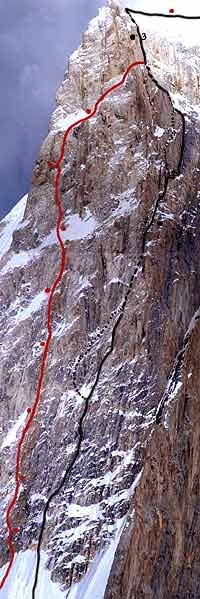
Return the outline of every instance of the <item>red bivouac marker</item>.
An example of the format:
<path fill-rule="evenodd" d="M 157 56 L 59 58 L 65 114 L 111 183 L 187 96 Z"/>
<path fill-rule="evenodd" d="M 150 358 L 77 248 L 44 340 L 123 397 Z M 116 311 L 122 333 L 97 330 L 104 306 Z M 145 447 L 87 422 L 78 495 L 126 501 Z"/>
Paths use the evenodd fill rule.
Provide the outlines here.
<path fill-rule="evenodd" d="M 45 341 L 41 341 L 40 344 L 43 348 L 45 345 Z"/>
<path fill-rule="evenodd" d="M 46 287 L 44 291 L 46 292 L 44 293 L 49 293 L 51 289 L 48 287 Z"/>
<path fill-rule="evenodd" d="M 12 529 L 13 534 L 20 532 L 20 528 L 18 527 Z"/>
<path fill-rule="evenodd" d="M 91 113 L 91 109 L 89 108 L 87 108 L 86 111 L 87 114 L 90 114 Z"/>
<path fill-rule="evenodd" d="M 174 13 L 174 9 L 172 7 L 170 10 L 169 8 L 169 13 Z"/>
<path fill-rule="evenodd" d="M 6 512 L 6 521 L 8 536 L 8 542 L 10 553 L 10 559 L 3 576 L 0 580 L 0 589 L 2 589 L 9 575 L 14 559 L 15 553 L 15 549 L 12 538 L 12 534 L 13 530 L 10 522 L 11 518 L 10 515 L 17 501 L 19 493 L 19 484 L 20 466 L 22 447 L 26 436 L 33 420 L 36 409 L 39 404 L 41 396 L 43 383 L 46 370 L 46 363 L 48 348 L 52 337 L 51 316 L 52 318 L 51 310 L 53 299 L 53 292 L 49 298 L 47 316 L 47 326 L 48 334 L 47 341 L 40 341 L 41 345 L 46 347 L 42 357 L 40 373 L 35 399 L 32 408 L 27 408 L 27 413 L 31 412 L 31 414 L 26 425 L 23 429 L 18 443 L 16 457 L 15 476 L 16 480 L 15 491 L 13 497 L 8 505 Z M 84 118 L 72 123 L 66 130 L 63 137 L 59 159 L 55 166 L 58 171 L 56 179 L 55 196 L 56 204 L 58 208 L 58 217 L 56 231 L 58 240 L 61 250 L 61 260 L 58 273 L 52 288 L 55 291 L 57 285 L 61 282 L 65 269 L 65 262 L 66 250 L 58 229 L 59 229 L 62 216 L 62 209 L 59 191 L 59 179 L 61 172 L 60 165 L 63 159 L 65 147 L 69 134 L 76 126 L 88 119 Z M 97 100 L 91 113 L 92 114 L 96 114 L 98 107 L 109 94 L 123 85 L 130 71 L 137 66 L 141 65 L 144 66 L 145 64 L 144 60 L 140 60 L 132 63 L 128 66 L 120 80 L 105 91 Z M 34 590 L 36 586 L 37 580 L 35 577 Z M 39 567 L 39 561 L 37 561 L 37 570 Z"/>

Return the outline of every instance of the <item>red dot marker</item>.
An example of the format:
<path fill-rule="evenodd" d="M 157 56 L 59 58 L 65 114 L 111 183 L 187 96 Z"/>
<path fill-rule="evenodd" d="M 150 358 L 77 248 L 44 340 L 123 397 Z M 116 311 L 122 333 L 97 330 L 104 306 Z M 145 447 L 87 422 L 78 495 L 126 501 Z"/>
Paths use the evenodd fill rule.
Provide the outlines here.
<path fill-rule="evenodd" d="M 90 114 L 91 113 L 91 109 L 89 108 L 87 108 L 86 111 L 87 114 Z"/>
<path fill-rule="evenodd" d="M 170 14 L 174 13 L 174 9 L 172 7 L 170 10 L 169 8 L 169 13 L 172 13 Z"/>
<path fill-rule="evenodd" d="M 31 413 L 31 408 L 29 406 L 27 409 L 27 413 Z"/>
<path fill-rule="evenodd" d="M 14 534 L 20 532 L 20 528 L 18 527 L 14 528 L 12 530 L 13 535 Z"/>
<path fill-rule="evenodd" d="M 25 479 L 24 475 L 20 475 L 19 478 L 19 479 L 22 483 Z"/>
<path fill-rule="evenodd" d="M 66 229 L 66 226 L 63 224 L 60 225 L 60 230 L 63 231 L 67 230 Z"/>
<path fill-rule="evenodd" d="M 40 345 L 44 347 L 45 345 L 45 341 L 41 341 L 40 344 Z"/>
<path fill-rule="evenodd" d="M 55 168 L 55 164 L 53 162 L 49 162 L 48 165 L 48 166 L 50 169 L 54 169 Z"/>
<path fill-rule="evenodd" d="M 51 289 L 48 287 L 46 287 L 44 291 L 46 292 L 44 293 L 49 293 Z"/>

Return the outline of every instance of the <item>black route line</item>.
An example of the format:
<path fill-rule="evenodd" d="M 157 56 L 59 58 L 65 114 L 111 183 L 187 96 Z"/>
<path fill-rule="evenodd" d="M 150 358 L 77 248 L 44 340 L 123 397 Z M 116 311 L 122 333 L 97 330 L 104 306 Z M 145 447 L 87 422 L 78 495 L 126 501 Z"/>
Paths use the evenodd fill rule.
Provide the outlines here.
<path fill-rule="evenodd" d="M 78 437 L 78 441 L 76 450 L 70 464 L 68 465 L 64 475 L 59 485 L 50 495 L 44 508 L 42 522 L 37 545 L 36 556 L 36 565 L 34 582 L 32 590 L 32 599 L 35 599 L 35 593 L 38 580 L 39 567 L 40 563 L 40 554 L 43 535 L 46 523 L 46 518 L 48 509 L 53 498 L 59 494 L 74 466 L 79 455 L 83 438 L 83 422 L 87 413 L 90 399 L 93 394 L 98 382 L 103 365 L 106 360 L 113 350 L 116 332 L 119 324 L 123 316 L 129 294 L 130 294 L 132 288 L 134 277 L 136 277 L 141 266 L 141 260 L 138 260 L 138 263 L 131 277 L 130 282 L 121 307 L 121 312 L 113 328 L 112 333 L 111 343 L 110 347 L 103 358 L 98 369 L 96 377 L 89 394 L 87 397 L 82 396 L 77 387 L 76 388 L 77 393 L 84 399 L 85 403 L 78 425 L 77 435 Z M 149 76 L 158 88 L 167 95 L 171 103 L 173 112 L 175 111 L 181 115 L 182 121 L 182 137 L 180 157 L 176 172 L 170 175 L 167 165 L 165 164 L 166 169 L 168 173 L 165 180 L 164 191 L 159 193 L 158 198 L 156 201 L 151 218 L 143 233 L 143 241 L 142 246 L 143 250 L 142 255 L 144 261 L 144 249 L 148 232 L 154 221 L 160 200 L 165 196 L 167 190 L 169 179 L 174 179 L 180 174 L 183 158 L 185 134 L 185 121 L 183 113 L 179 109 L 174 109 L 170 95 L 168 91 L 158 83 L 151 73 L 150 68 L 147 64 L 146 55 L 141 34 L 138 25 L 130 14 L 129 8 L 125 10 L 127 12 L 136 26 L 140 42 L 146 68 Z M 166 397 L 164 399 L 160 407 L 159 416 L 159 420 L 157 414 L 155 421 L 159 422 Z M 178 364 L 180 366 L 180 359 Z M 76 384 L 74 379 L 74 384 Z"/>
<path fill-rule="evenodd" d="M 154 207 L 152 216 L 144 232 L 143 243 L 143 253 L 144 253 L 146 238 L 148 231 L 153 223 L 160 200 L 163 199 L 167 191 L 168 183 L 170 179 L 173 179 L 180 174 L 182 165 L 185 141 L 185 118 L 183 113 L 178 109 L 174 108 L 169 92 L 162 87 L 153 76 L 147 64 L 147 59 L 140 30 L 136 22 L 131 13 L 145 14 L 138 11 L 133 11 L 129 9 L 125 9 L 127 13 L 136 27 L 144 58 L 144 61 L 150 77 L 159 88 L 166 93 L 169 98 L 172 105 L 173 115 L 173 120 L 172 124 L 174 125 L 174 114 L 175 110 L 182 118 L 182 139 L 180 157 L 177 169 L 177 173 L 169 173 L 169 170 L 165 180 L 164 191 L 159 194 Z M 165 403 L 169 395 L 173 390 L 177 383 L 184 357 L 188 344 L 190 336 L 186 333 L 183 340 L 183 346 L 179 351 L 175 359 L 175 364 L 172 368 L 168 378 L 169 384 L 165 390 L 156 410 L 155 419 L 155 424 L 160 424 Z M 149 16 L 171 16 L 169 15 L 151 15 Z M 194 17 L 199 19 L 200 17 Z"/>
<path fill-rule="evenodd" d="M 193 20 L 199 20 L 200 18 L 200 16 L 180 15 L 181 14 L 171 13 L 167 14 L 163 13 L 151 13 L 143 11 L 135 10 L 127 8 L 125 8 L 125 10 L 127 13 L 131 13 L 150 17 L 161 17 L 173 19 L 173 18 L 177 18 Z"/>
<path fill-rule="evenodd" d="M 176 170 L 170 173 L 167 166 L 166 156 L 165 159 L 165 166 L 167 171 L 167 175 L 165 181 L 164 188 L 163 192 L 159 192 L 150 220 L 145 229 L 143 235 L 142 251 L 144 256 L 144 252 L 146 240 L 146 236 L 148 232 L 154 221 L 158 206 L 161 200 L 165 197 L 167 190 L 169 179 L 174 179 L 180 174 L 183 158 L 185 139 L 185 118 L 183 113 L 178 109 L 174 108 L 170 94 L 156 79 L 151 72 L 151 70 L 147 63 L 147 58 L 140 29 L 132 15 L 131 12 L 136 13 L 136 11 L 132 11 L 129 9 L 125 9 L 128 15 L 136 28 L 140 43 L 145 65 L 147 70 L 148 75 L 150 78 L 159 89 L 167 95 L 171 104 L 173 116 L 172 118 L 172 122 L 174 125 L 174 113 L 177 112 L 180 116 L 182 120 L 182 137 L 180 155 L 179 162 Z"/>
<path fill-rule="evenodd" d="M 78 359 L 74 367 L 72 376 L 73 378 L 73 385 L 75 390 L 79 395 L 82 399 L 86 399 L 84 395 L 80 391 L 76 383 L 77 371 L 78 367 L 80 363 L 89 353 L 93 349 L 94 345 L 98 342 L 100 337 L 103 335 L 104 331 L 107 331 L 111 320 L 113 320 L 119 313 L 123 315 L 124 310 L 127 302 L 128 296 L 132 287 L 134 277 L 139 268 L 139 262 L 138 265 L 135 269 L 133 274 L 131 277 L 129 284 L 123 283 L 124 287 L 126 284 L 128 288 L 123 300 L 120 302 L 119 306 L 112 311 L 108 320 L 99 332 L 97 332 L 93 341 L 89 342 L 85 351 L 80 354 Z M 115 324 L 119 323 L 117 320 Z"/>
<path fill-rule="evenodd" d="M 182 348 L 179 351 L 176 357 L 175 364 L 172 368 L 169 375 L 168 380 L 169 383 L 163 394 L 163 395 L 158 405 L 156 413 L 156 423 L 158 424 L 161 422 L 162 412 L 166 401 L 172 392 L 174 391 L 177 384 L 183 363 L 185 354 L 188 347 L 188 344 L 191 338 L 193 332 L 193 328 L 189 333 L 188 329 L 184 336 Z M 200 319 L 200 315 L 198 314 L 194 315 L 195 322 Z"/>
<path fill-rule="evenodd" d="M 123 305 L 121 301 L 117 308 L 111 311 L 110 316 L 106 323 L 105 323 L 101 329 L 94 334 L 92 339 L 90 340 L 89 341 L 86 347 L 85 351 L 80 354 L 73 368 L 73 384 L 75 389 L 84 400 L 85 398 L 79 391 L 76 385 L 77 370 L 80 363 L 93 349 L 96 344 L 99 340 L 99 338 L 103 335 L 104 331 L 108 331 L 108 328 L 111 323 L 112 320 L 122 311 L 123 307 Z M 130 285 L 122 282 L 120 283 L 124 285 L 122 286 L 129 286 Z"/>
<path fill-rule="evenodd" d="M 183 158 L 184 147 L 185 125 L 185 119 L 183 113 L 179 109 L 175 109 L 172 102 L 170 94 L 154 77 L 151 72 L 150 68 L 147 64 L 147 59 L 146 54 L 143 43 L 143 39 L 138 25 L 131 15 L 129 15 L 134 23 L 137 29 L 138 37 L 139 37 L 145 65 L 149 76 L 156 86 L 163 92 L 167 95 L 170 101 L 172 110 L 172 125 L 174 128 L 174 113 L 178 112 L 182 119 L 182 139 L 180 157 L 178 165 L 176 170 L 170 173 L 168 172 L 168 178 L 166 177 L 164 188 L 163 192 L 159 192 L 158 197 L 155 203 L 150 220 L 145 229 L 143 234 L 142 247 L 142 254 L 144 254 L 145 245 L 146 241 L 146 236 L 154 221 L 157 209 L 160 202 L 164 197 L 167 191 L 168 182 L 169 178 L 173 179 L 180 174 L 180 171 Z M 75 390 L 81 398 L 86 399 L 81 393 L 78 388 L 76 384 L 77 370 L 80 363 L 89 353 L 93 348 L 93 346 L 109 325 L 110 318 L 107 322 L 97 334 L 93 342 L 89 342 L 89 343 L 85 351 L 81 353 L 75 365 L 73 375 L 73 385 Z M 119 306 L 111 312 L 112 320 L 117 314 L 119 310 L 124 310 Z M 168 170 L 167 164 L 165 164 L 166 170 Z M 124 9 L 128 12 L 129 12 L 129 9 Z"/>
<path fill-rule="evenodd" d="M 71 462 L 68 466 L 62 479 L 59 485 L 50 495 L 47 501 L 44 509 L 42 523 L 38 540 L 37 549 L 36 551 L 37 555 L 37 559 L 34 583 L 32 591 L 32 599 L 35 599 L 35 592 L 37 584 L 38 578 L 39 569 L 40 561 L 40 553 L 43 534 L 46 522 L 46 517 L 49 506 L 53 498 L 59 493 L 63 486 L 66 480 L 69 473 L 71 473 L 73 467 L 80 453 L 81 444 L 83 439 L 83 431 L 82 424 L 85 417 L 87 413 L 90 399 L 95 389 L 98 382 L 103 365 L 105 361 L 112 352 L 114 347 L 114 342 L 117 328 L 123 316 L 123 312 L 121 312 L 113 328 L 110 348 L 104 356 L 99 367 L 96 377 L 95 381 L 92 386 L 89 395 L 86 397 L 81 396 L 85 401 L 85 405 L 82 412 L 80 419 L 78 423 L 78 432 L 77 430 L 78 442 L 77 447 Z M 132 274 L 128 289 L 124 298 L 123 303 L 123 310 L 125 309 L 126 303 L 132 287 L 134 277 L 138 274 L 139 266 L 137 266 Z M 80 396 L 80 392 L 78 391 L 78 392 Z"/>
<path fill-rule="evenodd" d="M 170 101 L 173 112 L 175 111 L 176 112 L 180 115 L 182 119 L 183 132 L 183 136 L 181 147 L 180 157 L 177 169 L 177 174 L 180 174 L 181 164 L 182 164 L 184 148 L 185 128 L 185 121 L 184 114 L 178 109 L 174 108 L 171 97 L 169 91 L 162 86 L 156 79 L 151 72 L 151 70 L 147 63 L 147 58 L 146 53 L 143 42 L 142 36 L 140 32 L 139 25 L 138 27 L 137 23 L 130 13 L 131 12 L 129 9 L 125 9 L 127 13 L 130 17 L 137 30 L 137 32 L 140 42 L 145 65 L 149 76 L 151 79 L 159 89 L 167 95 Z"/>

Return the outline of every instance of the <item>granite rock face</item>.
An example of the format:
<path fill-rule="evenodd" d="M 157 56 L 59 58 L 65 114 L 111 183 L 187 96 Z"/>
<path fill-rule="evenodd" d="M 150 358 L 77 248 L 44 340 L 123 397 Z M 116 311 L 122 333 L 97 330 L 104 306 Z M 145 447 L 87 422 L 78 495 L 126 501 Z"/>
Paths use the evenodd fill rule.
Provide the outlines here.
<path fill-rule="evenodd" d="M 23 444 L 21 470 L 24 477 L 16 505 L 12 512 L 12 525 L 21 529 L 13 538 L 15 551 L 36 550 L 44 508 L 48 498 L 59 486 L 76 452 L 79 436 L 79 422 L 85 406 L 85 399 L 90 395 L 82 427 L 82 438 L 79 455 L 61 490 L 50 503 L 41 548 L 46 551 L 52 578 L 68 589 L 83 576 L 97 554 L 107 546 L 121 525 L 123 529 L 105 594 L 105 599 L 158 599 L 194 597 L 200 580 L 198 538 L 198 324 L 193 317 L 200 305 L 200 226 L 199 205 L 200 197 L 199 122 L 192 112 L 184 119 L 166 91 L 171 82 L 162 80 L 160 88 L 145 64 L 133 67 L 122 86 L 108 95 L 100 104 L 95 115 L 71 131 L 65 147 L 59 184 L 65 230 L 61 233 L 66 249 L 65 271 L 54 295 L 51 318 L 53 334 L 47 361 L 41 397 L 35 418 Z M 50 121 L 49 130 L 33 170 L 31 187 L 26 201 L 21 201 L 17 214 L 1 222 L 0 290 L 1 374 L 1 455 L 0 459 L 1 509 L 1 566 L 9 560 L 5 514 L 14 493 L 16 452 L 20 433 L 27 417 L 27 409 L 35 400 L 43 349 L 39 343 L 47 338 L 47 295 L 44 290 L 53 284 L 60 268 L 60 249 L 56 237 L 55 168 L 49 168 L 49 162 L 55 163 L 59 159 L 65 129 L 86 113 L 106 90 L 119 81 L 129 64 L 145 59 L 138 37 L 134 42 L 129 38 L 134 25 L 116 0 L 112 0 L 89 25 L 80 47 L 70 58 L 63 82 L 57 94 L 57 107 Z"/>
<path fill-rule="evenodd" d="M 199 506 L 199 435 L 200 428 L 199 399 L 199 369 L 198 362 L 199 340 L 199 310 L 197 310 L 185 344 L 182 356 L 182 363 L 175 383 L 173 371 L 169 384 L 162 424 L 153 428 L 150 441 L 146 449 L 143 474 L 140 485 L 136 490 L 134 498 L 134 512 L 122 537 L 116 553 L 104 599 L 153 597 L 194 599 L 199 596 L 200 561 L 199 554 L 199 529 L 200 525 Z"/>

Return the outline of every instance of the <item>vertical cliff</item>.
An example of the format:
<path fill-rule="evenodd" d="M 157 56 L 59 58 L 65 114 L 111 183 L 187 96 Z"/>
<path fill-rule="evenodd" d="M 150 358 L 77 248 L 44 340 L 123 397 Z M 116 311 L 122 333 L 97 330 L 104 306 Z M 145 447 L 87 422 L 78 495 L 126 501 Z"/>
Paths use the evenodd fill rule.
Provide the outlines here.
<path fill-rule="evenodd" d="M 112 0 L 89 25 L 80 46 L 69 59 L 63 82 L 56 95 L 57 105 L 33 170 L 29 194 L 1 224 L 0 236 L 1 366 L 1 529 L 0 538 L 2 575 L 9 562 L 10 554 L 7 538 L 6 513 L 15 492 L 16 456 L 20 438 L 35 400 L 47 332 L 48 297 L 60 270 L 61 250 L 56 233 L 58 218 L 55 190 L 57 185 L 61 202 L 62 220 L 59 230 L 65 253 L 63 276 L 54 289 L 51 308 L 52 339 L 49 348 L 41 394 L 31 426 L 25 436 L 20 456 L 19 494 L 11 511 L 12 537 L 16 558 L 1 593 L 14 592 L 23 560 L 26 584 L 19 584 L 19 599 L 29 599 L 35 580 L 35 598 L 43 599 L 43 589 L 49 585 L 49 596 L 77 599 L 112 599 L 184 597 L 184 587 L 192 593 L 198 581 L 198 556 L 196 551 L 195 578 L 190 587 L 183 565 L 184 551 L 190 552 L 189 526 L 191 530 L 197 497 L 196 462 L 198 455 L 191 452 L 194 430 L 198 448 L 198 404 L 197 400 L 198 370 L 194 349 L 198 326 L 193 318 L 200 304 L 199 241 L 199 194 L 200 174 L 198 117 L 191 112 L 185 119 L 180 108 L 171 100 L 167 67 L 171 47 L 169 43 L 161 80 L 157 81 L 157 72 L 148 68 L 139 36 L 131 40 L 134 25 L 117 0 Z M 64 144 L 66 128 L 82 119 L 86 119 L 73 128 Z M 187 502 L 192 488 L 195 495 L 191 510 Z M 89 116 L 98 100 L 98 109 Z M 181 53 L 176 49 L 182 69 Z M 184 97 L 186 82 L 180 90 Z"/>
<path fill-rule="evenodd" d="M 135 492 L 127 523 L 119 543 L 104 597 L 108 599 L 161 599 L 194 599 L 199 596 L 200 571 L 199 548 L 199 418 L 200 414 L 198 397 L 199 379 L 198 356 L 199 320 L 200 319 L 198 300 L 191 313 L 191 319 L 186 319 L 184 327 L 185 333 L 175 355 L 156 414 L 155 421 L 144 450 L 144 466 L 139 485 Z M 181 301 L 183 316 L 187 302 L 193 301 L 194 293 L 199 294 L 199 281 L 191 292 L 188 287 L 194 274 L 200 272 L 197 258 L 199 243 L 199 160 L 199 72 L 200 48 L 195 43 L 185 47 L 182 41 L 168 40 L 161 32 L 156 34 L 152 27 L 147 28 L 148 43 L 146 43 L 147 59 L 154 77 L 169 92 L 175 107 L 181 110 L 184 117 L 185 129 L 182 166 L 180 171 L 187 198 L 187 203 L 182 213 L 178 214 L 184 192 L 182 184 L 179 197 L 173 195 L 173 199 L 168 196 L 168 206 L 173 205 L 163 248 L 160 240 L 155 237 L 153 255 L 159 265 L 161 253 L 167 254 L 171 251 L 171 259 L 167 274 L 167 303 L 169 307 L 174 306 L 175 311 L 172 315 L 170 328 L 174 326 L 177 318 L 176 309 Z M 163 337 L 161 343 L 167 356 L 172 336 L 169 330 L 167 337 Z M 185 262 L 188 269 L 188 280 L 186 281 L 182 268 Z M 173 220 L 176 221 L 177 243 L 174 244 L 174 231 Z M 173 267 L 175 265 L 174 280 L 170 282 Z M 179 288 L 177 296 L 174 290 L 177 283 Z M 161 318 L 162 310 L 161 304 L 158 313 Z M 196 173 L 198 179 L 197 188 L 195 184 Z M 163 285 L 162 302 L 165 297 Z M 159 332 L 162 336 L 163 326 Z M 190 185 L 188 178 L 190 171 Z"/>
<path fill-rule="evenodd" d="M 110 580 L 105 595 L 106 599 L 123 598 L 137 598 L 152 597 L 194 599 L 199 596 L 200 565 L 199 550 L 199 529 L 200 525 L 199 510 L 199 433 L 200 429 L 199 416 L 199 368 L 198 363 L 199 341 L 199 311 L 198 309 L 185 340 L 181 366 L 178 370 L 176 380 L 173 371 L 169 381 L 166 397 L 166 403 L 161 424 L 153 428 L 150 440 L 146 449 L 143 476 L 134 497 L 134 513 L 118 549 Z"/>

